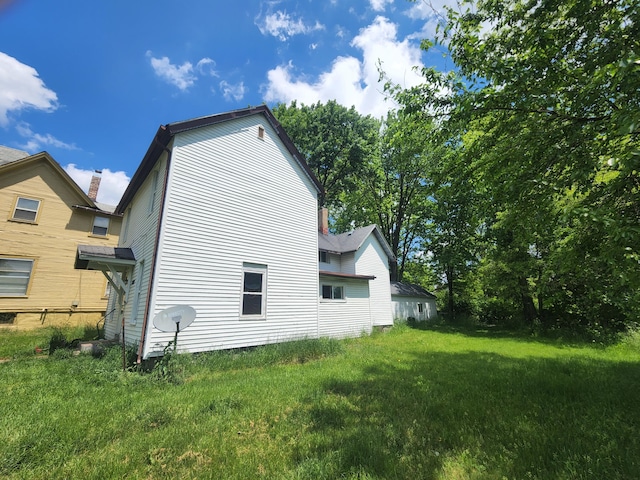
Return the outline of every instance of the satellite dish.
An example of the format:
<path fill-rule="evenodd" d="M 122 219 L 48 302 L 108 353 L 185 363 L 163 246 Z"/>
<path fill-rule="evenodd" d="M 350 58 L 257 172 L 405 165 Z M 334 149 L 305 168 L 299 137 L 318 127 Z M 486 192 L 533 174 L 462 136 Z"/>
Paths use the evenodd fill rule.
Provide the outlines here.
<path fill-rule="evenodd" d="M 177 332 L 186 328 L 195 320 L 196 312 L 193 307 L 186 305 L 178 305 L 167 308 L 156 314 L 153 320 L 153 325 L 159 330 L 165 332 Z"/>

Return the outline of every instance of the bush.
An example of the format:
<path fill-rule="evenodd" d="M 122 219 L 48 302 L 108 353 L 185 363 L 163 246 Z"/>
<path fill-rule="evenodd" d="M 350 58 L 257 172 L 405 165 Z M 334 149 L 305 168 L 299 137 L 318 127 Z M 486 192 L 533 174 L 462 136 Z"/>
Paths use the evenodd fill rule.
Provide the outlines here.
<path fill-rule="evenodd" d="M 59 328 L 55 328 L 53 332 L 49 341 L 49 355 L 53 355 L 56 350 L 61 349 L 66 349 L 69 345 L 65 335 L 63 331 Z"/>

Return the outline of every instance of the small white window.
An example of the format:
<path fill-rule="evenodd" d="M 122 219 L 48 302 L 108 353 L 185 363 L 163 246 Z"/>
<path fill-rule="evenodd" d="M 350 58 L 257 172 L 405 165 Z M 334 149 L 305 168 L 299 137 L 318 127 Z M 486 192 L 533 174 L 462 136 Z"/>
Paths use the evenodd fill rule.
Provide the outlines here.
<path fill-rule="evenodd" d="M 243 267 L 242 290 L 241 315 L 244 317 L 265 318 L 266 298 L 267 272 L 267 267 L 263 265 L 249 265 L 245 264 Z"/>
<path fill-rule="evenodd" d="M 37 218 L 40 205 L 40 200 L 22 197 L 18 197 L 16 203 L 12 217 L 13 220 L 36 223 L 35 222 Z"/>
<path fill-rule="evenodd" d="M 25 296 L 27 292 L 31 276 L 34 261 L 30 259 L 0 258 L 0 296 Z"/>
<path fill-rule="evenodd" d="M 319 251 L 319 259 L 320 263 L 325 263 L 329 264 L 330 262 L 330 257 L 328 253 L 329 252 L 324 251 L 320 250 L 322 251 Z"/>
<path fill-rule="evenodd" d="M 109 218 L 105 217 L 95 216 L 92 229 L 92 235 L 101 236 L 107 236 L 109 224 Z"/>
<path fill-rule="evenodd" d="M 343 286 L 326 285 L 322 285 L 322 299 L 340 300 L 344 300 L 344 290 Z"/>

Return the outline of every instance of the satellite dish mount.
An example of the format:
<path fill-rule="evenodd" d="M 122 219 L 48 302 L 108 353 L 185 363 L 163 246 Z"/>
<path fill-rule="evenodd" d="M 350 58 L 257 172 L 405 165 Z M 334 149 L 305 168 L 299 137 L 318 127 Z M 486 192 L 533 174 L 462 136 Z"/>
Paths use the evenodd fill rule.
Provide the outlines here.
<path fill-rule="evenodd" d="M 191 306 L 185 305 L 175 305 L 177 306 L 170 307 L 160 312 L 154 317 L 153 322 L 154 326 L 159 330 L 165 332 L 175 332 L 173 344 L 173 350 L 176 352 L 178 335 L 182 326 L 182 330 L 184 330 L 195 320 L 196 312 Z"/>

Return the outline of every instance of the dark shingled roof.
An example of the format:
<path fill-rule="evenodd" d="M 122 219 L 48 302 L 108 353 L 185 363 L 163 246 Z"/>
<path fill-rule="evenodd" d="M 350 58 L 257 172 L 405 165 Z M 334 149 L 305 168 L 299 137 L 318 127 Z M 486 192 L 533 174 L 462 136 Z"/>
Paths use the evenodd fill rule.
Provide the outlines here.
<path fill-rule="evenodd" d="M 77 253 L 75 263 L 75 269 L 102 270 L 98 264 L 107 264 L 112 266 L 117 270 L 122 267 L 128 267 L 136 263 L 135 257 L 131 249 L 127 248 L 108 246 L 84 245 L 78 245 Z"/>
<path fill-rule="evenodd" d="M 335 235 L 325 235 L 319 232 L 318 237 L 318 246 L 319 250 L 342 254 L 357 251 L 372 232 L 375 235 L 385 251 L 390 260 L 395 260 L 395 256 L 391 249 L 376 225 L 373 224 L 368 226 L 357 229 L 351 232 Z"/>
<path fill-rule="evenodd" d="M 407 283 L 397 282 L 391 281 L 391 295 L 417 297 L 436 298 L 436 296 L 429 292 L 419 285 Z"/>

